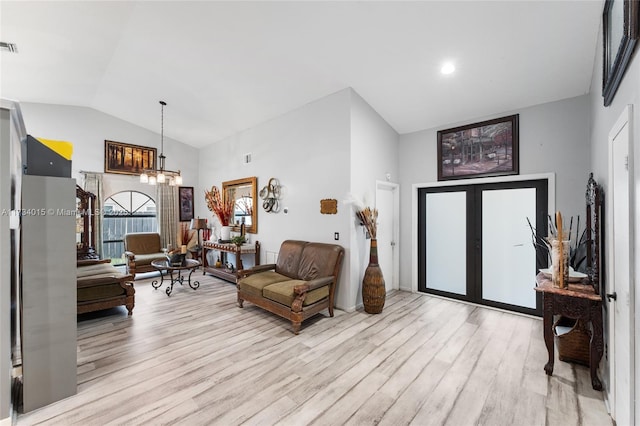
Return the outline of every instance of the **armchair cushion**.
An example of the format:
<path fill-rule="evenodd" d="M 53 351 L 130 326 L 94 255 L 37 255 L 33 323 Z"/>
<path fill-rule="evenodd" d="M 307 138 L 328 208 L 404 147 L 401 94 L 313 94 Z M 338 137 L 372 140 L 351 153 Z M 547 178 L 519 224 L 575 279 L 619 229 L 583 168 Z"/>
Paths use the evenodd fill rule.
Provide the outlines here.
<path fill-rule="evenodd" d="M 136 255 L 141 254 L 157 253 L 162 252 L 161 240 L 160 239 L 160 234 L 156 233 L 129 233 L 124 236 L 124 242 L 125 250 L 132 252 Z"/>
<path fill-rule="evenodd" d="M 305 284 L 305 281 L 301 280 L 289 280 L 269 285 L 263 289 L 263 297 L 269 299 L 287 306 L 292 306 L 293 302 L 296 297 L 294 290 L 294 286 Z M 306 296 L 303 302 L 303 306 L 307 306 L 315 303 L 329 296 L 329 283 L 324 286 L 306 293 Z"/>
<path fill-rule="evenodd" d="M 239 281 L 237 285 L 244 291 L 259 297 L 263 295 L 263 289 L 267 286 L 291 279 L 273 271 L 267 271 L 257 274 L 250 275 Z"/>
<path fill-rule="evenodd" d="M 166 257 L 165 253 L 163 252 L 159 252 L 161 253 L 143 254 L 135 254 L 134 256 L 134 260 L 136 264 L 136 268 L 142 265 L 150 265 L 153 260 L 160 259 L 165 259 Z"/>

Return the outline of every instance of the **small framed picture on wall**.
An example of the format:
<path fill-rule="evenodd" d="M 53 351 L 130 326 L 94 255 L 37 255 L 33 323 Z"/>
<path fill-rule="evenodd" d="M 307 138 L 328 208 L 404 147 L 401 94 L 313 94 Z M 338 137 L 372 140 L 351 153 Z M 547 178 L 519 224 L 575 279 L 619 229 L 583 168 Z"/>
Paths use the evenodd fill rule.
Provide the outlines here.
<path fill-rule="evenodd" d="M 179 199 L 179 218 L 180 222 L 189 221 L 194 218 L 194 187 L 179 187 L 178 191 Z"/>

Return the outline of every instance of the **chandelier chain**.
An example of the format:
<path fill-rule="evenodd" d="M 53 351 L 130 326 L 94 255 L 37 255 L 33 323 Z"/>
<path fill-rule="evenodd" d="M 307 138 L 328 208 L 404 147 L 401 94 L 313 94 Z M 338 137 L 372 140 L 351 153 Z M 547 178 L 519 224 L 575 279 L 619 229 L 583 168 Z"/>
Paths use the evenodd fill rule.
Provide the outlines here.
<path fill-rule="evenodd" d="M 164 142 L 164 107 L 166 106 L 166 102 L 162 101 L 158 101 L 161 105 L 161 145 L 159 159 L 159 168 L 144 169 L 140 175 L 140 183 L 147 183 L 154 185 L 164 183 L 168 180 L 169 185 L 173 186 L 182 184 L 182 178 L 180 170 L 176 171 L 169 170 L 165 170 Z"/>

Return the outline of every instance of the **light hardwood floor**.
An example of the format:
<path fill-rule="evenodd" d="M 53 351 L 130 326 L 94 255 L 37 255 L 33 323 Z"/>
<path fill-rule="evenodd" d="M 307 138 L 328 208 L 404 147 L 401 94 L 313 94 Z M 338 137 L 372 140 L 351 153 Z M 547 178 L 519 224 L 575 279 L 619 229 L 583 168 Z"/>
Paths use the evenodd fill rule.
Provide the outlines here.
<path fill-rule="evenodd" d="M 197 272 L 193 276 L 202 284 L 198 290 L 177 286 L 168 298 L 163 289 L 153 290 L 148 279 L 136 282 L 136 306 L 132 317 L 127 317 L 125 308 L 106 311 L 109 315 L 84 315 L 78 323 L 78 395 L 18 417 L 18 425 L 45 424 L 117 425 L 158 424 L 271 425 L 374 425 L 612 425 L 600 393 L 591 389 L 588 369 L 556 360 L 554 376 L 549 379 L 543 371 L 546 355 L 540 320 L 418 294 L 397 291 L 389 295 L 382 315 L 336 311 L 335 318 L 317 317 L 303 324 L 300 336 L 292 335 L 288 322 L 246 302 L 243 310 L 235 305 L 235 286 Z"/>

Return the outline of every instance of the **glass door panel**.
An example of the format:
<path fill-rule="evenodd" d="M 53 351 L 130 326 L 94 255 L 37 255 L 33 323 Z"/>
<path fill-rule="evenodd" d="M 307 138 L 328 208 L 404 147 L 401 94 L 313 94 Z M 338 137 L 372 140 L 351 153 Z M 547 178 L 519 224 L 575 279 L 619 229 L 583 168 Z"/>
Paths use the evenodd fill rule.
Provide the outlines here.
<path fill-rule="evenodd" d="M 465 295 L 467 286 L 467 195 L 466 191 L 454 192 L 427 193 L 425 211 L 425 248 L 426 260 L 425 265 L 426 287 L 430 289 Z"/>
<path fill-rule="evenodd" d="M 536 222 L 536 188 L 516 188 L 512 189 L 482 190 L 482 298 L 486 300 L 534 309 L 536 308 L 536 294 L 533 290 L 536 271 L 536 251 L 532 244 L 531 231 L 527 222 L 528 217 L 532 224 Z"/>

